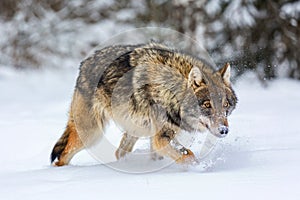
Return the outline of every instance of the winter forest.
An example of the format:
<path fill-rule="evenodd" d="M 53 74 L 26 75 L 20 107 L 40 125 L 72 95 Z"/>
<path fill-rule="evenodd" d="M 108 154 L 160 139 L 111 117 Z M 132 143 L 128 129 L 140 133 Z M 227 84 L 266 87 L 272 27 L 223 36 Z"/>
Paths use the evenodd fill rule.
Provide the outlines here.
<path fill-rule="evenodd" d="M 299 187 L 300 183 L 300 129 L 299 125 L 300 95 L 300 1 L 296 0 L 168 0 L 30 0 L 0 0 L 0 133 L 2 140 L 0 147 L 0 199 L 52 199 L 56 198 L 75 199 L 207 199 L 297 199 L 300 195 Z M 57 140 L 61 137 L 67 122 L 68 114 L 80 63 L 99 46 L 114 37 L 128 44 L 140 37 L 130 30 L 145 27 L 153 27 L 173 30 L 199 43 L 188 43 L 179 39 L 174 40 L 177 46 L 201 54 L 196 45 L 201 44 L 218 69 L 226 63 L 231 64 L 231 82 L 238 99 L 237 107 L 229 117 L 229 135 L 223 138 L 216 138 L 207 131 L 203 133 L 183 133 L 180 137 L 189 141 L 190 147 L 196 155 L 201 157 L 199 164 L 190 166 L 173 163 L 167 158 L 153 160 L 149 154 L 149 138 L 139 139 L 132 153 L 117 162 L 114 152 L 121 140 L 123 132 L 116 124 L 112 123 L 105 131 L 104 138 L 115 147 L 107 149 L 101 141 L 93 150 L 83 150 L 72 159 L 70 165 L 56 168 L 50 164 L 50 153 Z M 213 143 L 213 149 L 201 158 L 207 140 Z M 106 163 L 94 156 L 96 151 L 104 151 L 107 158 Z M 147 33 L 146 40 L 160 38 L 156 33 Z"/>
<path fill-rule="evenodd" d="M 24 1 L 8 0 L 2 0 L 0 4 L 1 30 L 1 65 L 22 69 L 27 68 L 57 68 L 64 67 L 60 64 L 67 58 L 72 61 L 85 56 L 93 47 L 112 35 L 130 28 L 153 26 L 170 28 L 188 35 L 196 40 L 203 40 L 204 45 L 217 64 L 226 62 L 230 62 L 236 71 L 236 76 L 242 75 L 245 71 L 252 70 L 262 80 L 267 80 L 279 77 L 289 77 L 295 79 L 300 79 L 300 57 L 298 49 L 300 33 L 299 29 L 300 5 L 298 1 L 263 1 L 253 0 L 249 1 L 237 0 L 184 1 L 186 0 L 166 1 L 155 0 L 147 1 L 122 1 L 106 0 L 102 1 L 86 0 L 66 1 L 52 1 L 28 0 Z"/>

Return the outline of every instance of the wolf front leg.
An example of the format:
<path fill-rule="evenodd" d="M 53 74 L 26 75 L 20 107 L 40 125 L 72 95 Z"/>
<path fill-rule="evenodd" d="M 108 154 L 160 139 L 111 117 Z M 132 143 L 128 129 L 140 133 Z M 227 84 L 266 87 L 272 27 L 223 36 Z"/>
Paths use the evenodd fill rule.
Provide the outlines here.
<path fill-rule="evenodd" d="M 176 132 L 174 130 L 164 127 L 155 135 L 152 141 L 153 143 L 153 147 L 159 155 L 166 156 L 170 157 L 178 163 L 185 164 L 191 164 L 196 162 L 196 159 L 193 152 L 179 144 L 174 140 Z M 171 145 L 171 141 L 176 143 L 178 144 L 174 145 Z M 180 145 L 181 147 L 182 148 L 178 149 L 175 147 Z"/>
<path fill-rule="evenodd" d="M 122 158 L 129 153 L 132 152 L 134 146 L 138 139 L 138 137 L 133 136 L 125 132 L 122 137 L 121 141 L 118 148 L 115 153 L 115 155 L 117 159 L 118 160 Z M 151 138 L 150 141 L 150 148 L 151 156 L 152 160 L 159 160 L 163 159 L 163 156 L 158 155 L 153 147 L 153 138 Z"/>
<path fill-rule="evenodd" d="M 151 159 L 155 161 L 158 160 L 162 160 L 164 157 L 158 154 L 153 146 L 153 142 L 154 138 L 152 136 L 150 139 L 150 145 Z"/>
<path fill-rule="evenodd" d="M 124 133 L 119 146 L 115 153 L 116 158 L 119 160 L 119 159 L 124 157 L 126 154 L 131 152 L 132 151 L 135 144 L 138 139 L 138 137 L 132 136 L 126 132 Z"/>

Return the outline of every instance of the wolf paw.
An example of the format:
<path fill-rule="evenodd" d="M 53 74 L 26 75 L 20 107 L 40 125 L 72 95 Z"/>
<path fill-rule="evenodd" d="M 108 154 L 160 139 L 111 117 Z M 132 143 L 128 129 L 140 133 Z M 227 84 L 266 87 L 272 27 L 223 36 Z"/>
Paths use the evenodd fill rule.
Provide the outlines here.
<path fill-rule="evenodd" d="M 180 148 L 181 155 L 182 153 L 181 157 L 178 157 L 180 158 L 176 160 L 177 163 L 184 164 L 198 164 L 198 160 L 196 158 L 194 154 L 190 149 L 182 148 L 181 150 Z"/>
<path fill-rule="evenodd" d="M 67 164 L 61 161 L 55 161 L 57 162 L 53 162 L 52 165 L 56 167 L 58 167 L 66 165 Z"/>

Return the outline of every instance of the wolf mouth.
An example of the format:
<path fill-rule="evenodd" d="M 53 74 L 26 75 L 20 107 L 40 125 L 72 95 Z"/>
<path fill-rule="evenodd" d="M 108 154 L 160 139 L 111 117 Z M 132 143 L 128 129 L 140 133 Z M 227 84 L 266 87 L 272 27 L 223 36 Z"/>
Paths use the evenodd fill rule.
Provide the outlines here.
<path fill-rule="evenodd" d="M 218 134 L 211 130 L 211 129 L 208 124 L 206 124 L 202 122 L 199 123 L 204 127 L 206 127 L 207 130 L 213 135 L 219 138 L 223 138 L 228 134 L 224 134 L 222 135 L 223 134 Z"/>
<path fill-rule="evenodd" d="M 200 121 L 200 124 L 204 127 L 211 132 L 210 128 L 209 128 L 208 124 L 204 123 Z"/>

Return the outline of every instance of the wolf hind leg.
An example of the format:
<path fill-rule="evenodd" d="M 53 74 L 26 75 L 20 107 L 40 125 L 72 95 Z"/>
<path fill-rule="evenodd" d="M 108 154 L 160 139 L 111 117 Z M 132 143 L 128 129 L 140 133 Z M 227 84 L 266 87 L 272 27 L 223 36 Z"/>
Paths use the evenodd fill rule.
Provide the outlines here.
<path fill-rule="evenodd" d="M 101 138 L 107 120 L 104 114 L 100 115 L 95 115 L 96 111 L 91 108 L 84 98 L 79 92 L 75 90 L 72 102 L 70 111 L 68 124 L 64 133 L 53 148 L 51 156 L 51 164 L 57 159 L 58 161 L 53 164 L 56 166 L 60 166 L 67 165 L 70 161 L 74 155 L 83 149 L 91 146 L 97 141 Z"/>
<path fill-rule="evenodd" d="M 115 155 L 117 159 L 118 160 L 124 157 L 124 156 L 132 151 L 134 146 L 138 139 L 138 137 L 132 136 L 126 132 L 124 133 L 119 146 L 115 153 Z"/>

